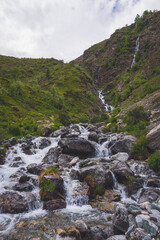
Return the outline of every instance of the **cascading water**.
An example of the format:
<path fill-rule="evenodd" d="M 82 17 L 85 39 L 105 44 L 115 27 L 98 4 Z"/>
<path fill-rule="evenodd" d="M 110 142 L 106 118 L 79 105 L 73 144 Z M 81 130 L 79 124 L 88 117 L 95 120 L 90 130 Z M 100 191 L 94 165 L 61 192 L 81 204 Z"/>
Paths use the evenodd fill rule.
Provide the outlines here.
<path fill-rule="evenodd" d="M 104 106 L 106 111 L 113 110 L 114 109 L 113 106 L 110 105 L 106 103 L 102 90 L 100 90 L 99 92 L 98 90 L 99 98 Z"/>
<path fill-rule="evenodd" d="M 135 59 L 136 59 L 136 55 L 139 50 L 139 41 L 140 43 L 139 38 L 140 40 L 139 36 L 136 41 L 135 53 L 131 64 L 131 69 L 136 62 Z"/>

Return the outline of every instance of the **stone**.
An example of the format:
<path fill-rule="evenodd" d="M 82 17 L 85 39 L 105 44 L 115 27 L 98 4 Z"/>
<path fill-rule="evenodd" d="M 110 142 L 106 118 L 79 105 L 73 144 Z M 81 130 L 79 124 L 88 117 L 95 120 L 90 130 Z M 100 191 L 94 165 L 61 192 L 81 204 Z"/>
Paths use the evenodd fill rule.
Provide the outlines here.
<path fill-rule="evenodd" d="M 126 235 L 129 239 L 131 233 L 136 229 L 136 225 L 133 225 L 129 227 L 126 233 Z"/>
<path fill-rule="evenodd" d="M 57 230 L 57 234 L 62 237 L 66 237 L 67 235 L 66 231 L 62 229 L 58 228 Z"/>
<path fill-rule="evenodd" d="M 49 139 L 45 138 L 41 138 L 40 142 L 39 143 L 39 149 L 43 149 L 51 145 L 51 141 Z"/>
<path fill-rule="evenodd" d="M 62 153 L 67 154 L 73 155 L 74 156 L 78 156 L 83 158 L 84 157 L 90 157 L 94 156 L 96 151 L 95 146 L 96 145 L 86 139 L 80 138 L 76 139 L 72 138 L 74 139 L 62 139 L 59 141 L 59 145 L 62 149 Z"/>
<path fill-rule="evenodd" d="M 18 183 L 12 188 L 17 191 L 21 192 L 25 191 L 23 192 L 28 192 L 33 190 L 33 185 L 32 184 L 28 182 L 29 183 Z"/>
<path fill-rule="evenodd" d="M 128 216 L 128 212 L 125 206 L 121 205 L 117 205 L 116 207 L 115 205 L 115 210 L 113 220 L 113 228 L 114 234 L 123 234 L 128 231 L 129 225 Z"/>
<path fill-rule="evenodd" d="M 157 201 L 159 199 L 160 199 L 159 195 L 160 191 L 156 190 L 155 191 L 151 189 L 142 189 L 140 193 L 139 200 L 138 202 L 141 203 L 149 201 L 149 202 L 153 203 Z"/>
<path fill-rule="evenodd" d="M 149 237 L 149 235 L 143 231 L 145 230 L 141 228 L 136 228 L 130 235 L 130 239 L 133 240 L 143 240 L 146 238 L 144 237 Z"/>
<path fill-rule="evenodd" d="M 18 193 L 16 192 L 11 192 L 7 191 L 1 194 L 0 195 L 0 208 L 2 213 L 10 213 L 12 214 L 25 212 L 28 208 L 28 204 L 25 198 Z"/>
<path fill-rule="evenodd" d="M 81 238 L 79 230 L 75 228 L 77 227 L 73 226 L 71 228 L 70 226 L 67 230 L 68 236 L 73 237 L 77 238 L 75 239 L 77 240 L 81 240 Z"/>
<path fill-rule="evenodd" d="M 57 161 L 59 165 L 60 166 L 65 167 L 69 167 L 70 166 L 70 162 L 72 161 L 74 157 L 66 154 L 60 154 L 58 158 L 58 161 Z"/>
<path fill-rule="evenodd" d="M 160 212 L 157 210 L 152 210 L 152 213 L 150 215 L 150 219 L 152 222 L 153 220 L 155 224 L 159 227 L 160 227 Z"/>
<path fill-rule="evenodd" d="M 65 200 L 61 199 L 53 199 L 55 200 L 45 201 L 43 203 L 43 209 L 45 209 L 51 211 L 55 210 L 60 209 L 66 208 L 66 204 Z"/>
<path fill-rule="evenodd" d="M 151 187 L 160 188 L 160 179 L 151 179 L 147 181 L 147 187 Z"/>
<path fill-rule="evenodd" d="M 84 221 L 80 220 L 76 220 L 75 222 L 75 226 L 79 231 L 81 234 L 87 233 L 88 232 L 88 228 Z"/>
<path fill-rule="evenodd" d="M 5 159 L 4 155 L 0 155 L 0 165 L 3 165 L 5 163 Z"/>
<path fill-rule="evenodd" d="M 113 166 L 111 170 L 112 170 L 113 174 L 114 173 L 116 178 L 119 183 L 125 183 L 129 181 L 129 178 L 133 176 L 133 173 L 129 167 L 126 162 L 116 162 Z"/>
<path fill-rule="evenodd" d="M 21 177 L 20 175 L 19 182 L 20 183 L 24 183 L 30 180 L 30 177 L 26 175 L 22 175 Z"/>
<path fill-rule="evenodd" d="M 32 174 L 39 175 L 40 175 L 40 174 L 42 170 L 42 166 L 35 163 L 31 164 L 30 163 L 27 167 L 27 171 Z"/>
<path fill-rule="evenodd" d="M 124 152 L 120 152 L 116 154 L 111 156 L 111 158 L 110 156 L 111 161 L 123 161 L 124 162 L 128 160 L 129 158 L 129 157 L 128 153 Z"/>
<path fill-rule="evenodd" d="M 92 132 L 89 133 L 88 138 L 90 141 L 98 142 L 98 140 L 99 138 L 97 133 L 92 131 Z"/>
<path fill-rule="evenodd" d="M 112 236 L 106 239 L 109 240 L 127 240 L 125 236 L 126 235 L 116 235 Z"/>
<path fill-rule="evenodd" d="M 16 161 L 18 162 L 13 162 L 8 165 L 11 167 L 16 168 L 22 166 L 24 166 L 26 164 L 22 161 Z"/>
<path fill-rule="evenodd" d="M 72 183 L 72 194 L 73 196 L 84 195 L 89 195 L 89 187 L 86 182 L 81 182 L 78 180 L 73 180 Z"/>
<path fill-rule="evenodd" d="M 108 236 L 107 235 L 100 227 L 96 226 L 92 227 L 90 229 L 91 234 L 90 239 L 95 240 L 106 240 Z"/>
<path fill-rule="evenodd" d="M 13 137 L 8 140 L 11 145 L 11 146 L 15 146 L 17 143 L 17 139 L 14 137 Z"/>
<path fill-rule="evenodd" d="M 152 151 L 154 151 L 160 148 L 160 124 L 158 125 L 151 130 L 146 136 L 148 141 L 148 148 Z"/>
<path fill-rule="evenodd" d="M 151 205 L 151 209 L 154 209 L 159 211 L 160 213 L 160 204 L 158 204 L 152 203 Z"/>
<path fill-rule="evenodd" d="M 136 223 L 139 228 L 142 228 L 143 224 L 144 219 L 145 220 L 149 220 L 151 218 L 147 215 L 142 214 L 138 215 L 135 217 Z"/>
<path fill-rule="evenodd" d="M 61 127 L 61 128 L 57 130 L 50 134 L 50 137 L 57 137 L 61 136 L 61 138 L 65 137 L 65 135 L 69 134 L 70 130 L 70 128 L 68 127 Z"/>
<path fill-rule="evenodd" d="M 79 161 L 79 157 L 74 157 L 69 163 L 70 168 L 71 167 L 76 165 Z"/>
<path fill-rule="evenodd" d="M 128 153 L 129 157 L 131 155 L 132 149 L 134 145 L 135 141 L 136 143 L 136 139 L 135 137 L 130 135 L 126 135 L 126 136 L 121 137 L 121 139 L 117 140 L 111 147 L 111 149 L 110 147 L 112 153 L 115 154 L 119 153 L 120 152 L 124 152 Z"/>
<path fill-rule="evenodd" d="M 60 147 L 56 147 L 54 148 L 50 148 L 48 152 L 45 156 L 42 161 L 45 163 L 49 164 L 56 163 L 57 163 L 59 155 L 62 153 L 62 149 Z"/>
<path fill-rule="evenodd" d="M 152 236 L 150 237 L 156 237 L 158 234 L 158 228 L 155 224 L 148 220 L 146 220 L 144 219 L 142 223 L 142 226 L 145 231 L 149 234 Z"/>
<path fill-rule="evenodd" d="M 128 212 L 134 215 L 135 215 L 136 212 L 136 216 L 137 215 L 141 213 L 141 211 L 140 207 L 139 207 L 135 205 L 129 205 L 128 210 Z"/>

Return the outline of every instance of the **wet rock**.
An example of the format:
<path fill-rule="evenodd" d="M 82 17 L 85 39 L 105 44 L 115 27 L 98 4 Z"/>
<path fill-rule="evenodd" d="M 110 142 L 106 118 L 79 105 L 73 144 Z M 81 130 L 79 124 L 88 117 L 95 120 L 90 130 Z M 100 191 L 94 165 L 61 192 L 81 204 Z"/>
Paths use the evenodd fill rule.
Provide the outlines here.
<path fill-rule="evenodd" d="M 159 228 L 160 226 L 160 212 L 157 210 L 152 210 L 152 214 L 150 214 L 150 220 L 155 223 Z"/>
<path fill-rule="evenodd" d="M 11 146 L 15 146 L 17 143 L 17 139 L 14 137 L 8 140 L 11 145 Z"/>
<path fill-rule="evenodd" d="M 61 127 L 61 128 L 57 130 L 50 134 L 50 137 L 56 137 L 61 136 L 62 138 L 66 136 L 65 135 L 69 134 L 70 130 L 70 128 L 68 127 Z"/>
<path fill-rule="evenodd" d="M 28 209 L 28 205 L 26 199 L 22 196 L 16 192 L 10 192 L 8 191 L 1 194 L 0 195 L 0 208 L 2 213 L 9 213 L 13 214 L 16 213 L 20 213 L 24 212 Z"/>
<path fill-rule="evenodd" d="M 15 161 L 13 162 L 22 161 L 22 158 L 20 157 L 16 157 L 12 160 Z"/>
<path fill-rule="evenodd" d="M 141 210 L 139 206 L 134 205 L 130 204 L 132 205 L 129 205 L 128 210 L 128 212 L 134 215 L 137 215 L 141 213 Z"/>
<path fill-rule="evenodd" d="M 128 178 L 128 182 L 126 182 L 127 184 L 126 189 L 128 193 L 129 196 L 133 195 L 131 194 L 136 194 L 136 193 L 139 189 L 143 188 L 144 182 L 144 181 L 141 177 L 137 177 L 131 176 Z"/>
<path fill-rule="evenodd" d="M 17 191 L 21 192 L 25 191 L 23 192 L 28 192 L 33 190 L 33 185 L 32 184 L 28 182 L 29 183 L 18 183 L 12 188 Z"/>
<path fill-rule="evenodd" d="M 136 138 L 130 135 L 125 135 L 127 136 L 124 136 L 119 140 L 114 143 L 112 147 L 111 145 L 111 149 L 110 147 L 112 153 L 115 154 L 117 154 L 119 152 L 124 152 L 128 153 L 129 157 L 132 151 L 133 146 L 136 141 Z"/>
<path fill-rule="evenodd" d="M 30 180 L 30 177 L 26 175 L 22 175 L 21 177 L 20 175 L 19 182 L 20 183 L 25 183 Z"/>
<path fill-rule="evenodd" d="M 59 147 L 54 147 L 56 148 L 51 148 L 43 159 L 42 161 L 45 163 L 49 164 L 56 163 L 57 163 L 59 155 L 62 153 L 62 149 Z"/>
<path fill-rule="evenodd" d="M 98 142 L 98 140 L 99 138 L 97 133 L 95 132 L 90 132 L 88 136 L 88 139 L 91 141 Z"/>
<path fill-rule="evenodd" d="M 112 169 L 111 169 L 117 179 L 119 183 L 128 183 L 129 178 L 133 176 L 133 172 L 131 171 L 129 167 L 126 163 L 127 162 L 117 162 L 113 165 Z"/>
<path fill-rule="evenodd" d="M 81 240 L 81 238 L 79 230 L 75 228 L 77 227 L 73 226 L 71 228 L 70 226 L 67 230 L 68 234 L 68 236 L 73 237 L 75 237 L 76 240 Z"/>
<path fill-rule="evenodd" d="M 57 230 L 57 234 L 61 237 L 66 237 L 67 236 L 67 232 L 65 230 L 58 228 Z"/>
<path fill-rule="evenodd" d="M 32 145 L 29 143 L 30 144 L 25 143 L 27 144 L 22 144 L 22 148 L 23 152 L 27 155 L 33 155 L 33 153 L 31 149 L 32 149 Z"/>
<path fill-rule="evenodd" d="M 154 209 L 159 211 L 160 213 L 160 204 L 158 204 L 152 203 L 151 205 L 151 209 Z"/>
<path fill-rule="evenodd" d="M 146 233 L 145 233 L 144 229 L 140 228 L 136 228 L 130 235 L 130 239 L 133 240 L 145 240 L 145 238 L 148 239 L 145 237 L 151 237 Z M 151 238 L 149 239 L 151 240 Z"/>
<path fill-rule="evenodd" d="M 51 141 L 50 140 L 46 138 L 42 138 L 40 141 L 39 145 L 39 149 L 43 149 L 51 145 Z"/>
<path fill-rule="evenodd" d="M 129 238 L 131 233 L 135 231 L 136 227 L 135 223 L 134 225 L 130 226 L 127 231 L 126 233 L 126 237 Z"/>
<path fill-rule="evenodd" d="M 123 161 L 123 162 L 127 161 L 129 157 L 128 153 L 124 152 L 120 152 L 116 154 L 111 156 L 111 158 L 110 156 L 111 161 Z"/>
<path fill-rule="evenodd" d="M 70 163 L 74 157 L 66 154 L 60 154 L 58 158 L 58 162 L 59 166 L 65 167 L 69 167 L 70 165 Z"/>
<path fill-rule="evenodd" d="M 151 151 L 155 151 L 155 150 L 160 148 L 160 124 L 154 128 L 148 133 L 146 137 L 147 137 L 148 143 L 148 147 Z"/>
<path fill-rule="evenodd" d="M 81 182 L 78 180 L 73 180 L 72 183 L 73 190 L 72 191 L 73 196 L 84 195 L 89 195 L 89 187 L 86 182 Z"/>
<path fill-rule="evenodd" d="M 87 225 L 81 220 L 76 220 L 75 223 L 75 227 L 78 229 L 82 236 L 83 237 L 87 234 L 89 230 L 88 229 Z"/>
<path fill-rule="evenodd" d="M 65 200 L 61 199 L 53 199 L 55 200 L 45 201 L 44 200 L 43 207 L 45 209 L 51 211 L 55 210 L 60 209 L 66 208 L 66 204 Z"/>
<path fill-rule="evenodd" d="M 5 163 L 5 159 L 4 155 L 0 155 L 0 165 L 3 165 Z"/>
<path fill-rule="evenodd" d="M 151 187 L 160 188 L 160 179 L 151 179 L 147 181 L 147 187 Z"/>
<path fill-rule="evenodd" d="M 27 166 L 27 171 L 32 174 L 39 175 L 40 175 L 40 174 L 42 170 L 42 166 L 35 163 L 31 164 Z"/>
<path fill-rule="evenodd" d="M 70 174 L 71 178 L 77 180 L 75 179 L 79 179 L 79 171 L 77 169 L 73 169 L 73 167 L 70 172 Z"/>
<path fill-rule="evenodd" d="M 94 155 L 96 150 L 95 149 L 95 145 L 91 142 L 87 140 L 82 138 L 77 138 L 79 139 L 62 139 L 59 141 L 59 145 L 62 149 L 62 153 L 66 154 L 70 154 L 75 156 L 84 157 L 89 157 Z"/>
<path fill-rule="evenodd" d="M 118 205 L 115 207 L 115 211 L 113 219 L 113 228 L 114 234 L 124 234 L 128 229 L 129 228 L 128 213 L 127 209 L 122 205 Z"/>
<path fill-rule="evenodd" d="M 156 190 L 155 191 L 150 189 L 142 189 L 140 193 L 139 199 L 139 203 L 147 202 L 148 201 L 152 203 L 156 202 L 159 198 L 160 199 L 159 195 L 160 191 Z"/>
<path fill-rule="evenodd" d="M 22 161 L 16 161 L 18 162 L 13 162 L 8 166 L 13 167 L 17 168 L 16 167 L 24 166 L 26 164 Z"/>

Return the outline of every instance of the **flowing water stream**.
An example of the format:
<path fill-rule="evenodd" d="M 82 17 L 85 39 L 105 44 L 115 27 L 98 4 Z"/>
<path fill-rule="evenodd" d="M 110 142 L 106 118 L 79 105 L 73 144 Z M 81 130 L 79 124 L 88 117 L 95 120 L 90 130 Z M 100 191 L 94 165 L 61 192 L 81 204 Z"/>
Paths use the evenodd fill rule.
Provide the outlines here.
<path fill-rule="evenodd" d="M 140 38 L 138 37 L 136 41 L 135 53 L 131 64 L 131 69 L 136 62 L 136 55 L 139 50 L 139 46 Z"/>

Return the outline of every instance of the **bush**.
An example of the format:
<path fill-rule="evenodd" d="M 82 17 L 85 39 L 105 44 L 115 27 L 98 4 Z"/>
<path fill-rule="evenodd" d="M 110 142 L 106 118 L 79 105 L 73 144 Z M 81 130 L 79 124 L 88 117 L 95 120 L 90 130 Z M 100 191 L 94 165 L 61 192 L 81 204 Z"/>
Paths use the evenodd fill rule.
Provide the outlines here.
<path fill-rule="evenodd" d="M 145 111 L 143 106 L 138 106 L 128 111 L 126 114 L 124 121 L 125 122 L 128 124 L 133 125 L 135 125 L 141 122 L 141 121 L 146 122 L 150 119 L 149 118 L 147 112 Z"/>
<path fill-rule="evenodd" d="M 149 167 L 155 171 L 159 171 L 160 169 L 160 150 L 157 150 L 155 153 L 151 154 L 150 158 L 148 160 Z"/>
<path fill-rule="evenodd" d="M 132 150 L 132 157 L 137 160 L 145 160 L 148 156 L 149 155 L 147 147 L 147 140 L 146 136 L 141 136 L 136 142 L 134 145 L 133 149 Z"/>

